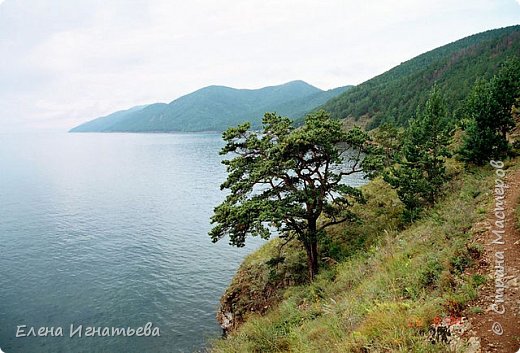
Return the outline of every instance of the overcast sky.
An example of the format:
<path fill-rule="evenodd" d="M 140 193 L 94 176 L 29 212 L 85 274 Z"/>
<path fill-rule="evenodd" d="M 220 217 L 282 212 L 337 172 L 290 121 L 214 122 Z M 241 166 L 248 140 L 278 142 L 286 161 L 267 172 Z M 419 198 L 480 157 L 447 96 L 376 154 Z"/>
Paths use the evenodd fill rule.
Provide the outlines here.
<path fill-rule="evenodd" d="M 436 1 L 314 0 L 183 0 L 0 0 L 0 131 L 31 129 L 68 129 L 87 120 L 136 105 L 157 102 L 167 102 L 204 86 L 216 84 L 242 88 L 257 88 L 300 79 L 323 89 L 360 83 L 422 53 L 466 36 L 486 30 L 520 23 L 520 0 L 440 0 Z"/>

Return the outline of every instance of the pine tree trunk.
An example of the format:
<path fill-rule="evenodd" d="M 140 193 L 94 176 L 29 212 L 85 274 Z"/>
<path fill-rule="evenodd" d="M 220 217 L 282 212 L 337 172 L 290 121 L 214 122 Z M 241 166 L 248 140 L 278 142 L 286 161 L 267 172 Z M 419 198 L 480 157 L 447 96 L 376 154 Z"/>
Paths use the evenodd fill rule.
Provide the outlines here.
<path fill-rule="evenodd" d="M 306 249 L 307 255 L 307 263 L 309 276 L 309 280 L 312 282 L 317 274 L 318 272 L 318 248 L 317 229 L 317 225 L 315 220 L 311 220 L 309 223 L 309 231 L 308 238 L 304 245 Z"/>
<path fill-rule="evenodd" d="M 318 270 L 318 258 L 317 245 L 315 241 L 314 244 L 310 244 L 306 247 L 307 257 L 307 264 L 308 268 L 309 280 L 312 282 L 317 274 Z"/>

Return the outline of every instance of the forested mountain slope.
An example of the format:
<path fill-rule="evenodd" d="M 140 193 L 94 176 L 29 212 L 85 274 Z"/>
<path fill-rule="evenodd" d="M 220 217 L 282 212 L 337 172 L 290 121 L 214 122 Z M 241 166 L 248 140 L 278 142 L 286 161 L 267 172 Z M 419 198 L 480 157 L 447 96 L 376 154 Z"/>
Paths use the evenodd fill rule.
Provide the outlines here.
<path fill-rule="evenodd" d="M 72 129 L 71 132 L 160 132 L 183 131 L 221 131 L 245 121 L 251 121 L 254 127 L 259 124 L 264 113 L 268 111 L 274 111 L 295 118 L 301 117 L 307 112 L 314 109 L 328 100 L 350 88 L 342 87 L 327 91 L 323 91 L 302 81 L 293 81 L 282 85 L 266 87 L 259 89 L 237 89 L 221 86 L 209 86 L 179 98 L 168 104 L 162 103 L 157 103 L 142 107 L 137 107 L 115 113 L 90 121 Z"/>
<path fill-rule="evenodd" d="M 497 72 L 498 67 L 507 57 L 520 56 L 520 25 L 508 27 L 492 30 L 470 36 L 425 53 L 405 62 L 390 70 L 363 83 L 329 101 L 320 108 L 330 111 L 335 118 L 343 118 L 358 119 L 363 116 L 371 118 L 367 128 L 374 128 L 386 121 L 392 121 L 403 125 L 414 115 L 417 106 L 424 103 L 428 94 L 435 83 L 439 86 L 445 97 L 450 110 L 456 113 L 477 79 L 482 78 L 487 79 Z"/>

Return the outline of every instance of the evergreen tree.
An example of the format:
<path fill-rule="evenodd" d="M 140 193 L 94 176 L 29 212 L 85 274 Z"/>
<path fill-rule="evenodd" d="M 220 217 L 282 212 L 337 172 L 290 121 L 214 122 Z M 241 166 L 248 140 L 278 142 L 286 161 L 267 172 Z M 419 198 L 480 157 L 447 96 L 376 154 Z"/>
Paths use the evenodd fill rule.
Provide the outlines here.
<path fill-rule="evenodd" d="M 478 81 L 466 101 L 465 114 L 470 120 L 460 153 L 462 159 L 477 164 L 481 165 L 492 159 L 499 159 L 505 157 L 510 150 L 510 145 L 506 136 L 515 126 L 515 121 L 511 112 L 516 99 L 520 97 L 520 59 L 514 58 L 506 61 L 496 76 L 489 81 Z"/>
<path fill-rule="evenodd" d="M 512 144 L 513 149 L 513 153 L 518 156 L 520 155 L 520 130 L 519 132 L 520 126 L 520 97 L 518 97 L 512 109 L 512 115 L 515 122 L 515 128 L 512 134 L 513 143 Z"/>
<path fill-rule="evenodd" d="M 373 134 L 374 142 L 380 147 L 382 162 L 382 167 L 388 167 L 394 164 L 402 146 L 403 134 L 403 129 L 397 127 L 394 123 L 390 122 L 385 122 L 375 130 Z"/>
<path fill-rule="evenodd" d="M 246 236 L 251 235 L 269 239 L 272 228 L 277 229 L 283 237 L 293 236 L 300 241 L 307 253 L 307 262 L 310 281 L 318 271 L 319 257 L 318 244 L 320 239 L 326 236 L 325 230 L 331 226 L 355 219 L 351 209 L 352 203 L 363 200 L 361 191 L 345 183 L 344 177 L 362 172 L 375 160 L 370 158 L 371 151 L 374 147 L 369 141 L 368 135 L 357 127 L 347 132 L 342 130 L 340 121 L 331 119 L 327 113 L 321 111 L 307 117 L 303 126 L 294 129 L 289 119 L 270 113 L 265 114 L 262 132 L 251 131 L 248 123 L 227 130 L 223 135 L 226 144 L 220 154 L 232 154 L 235 158 L 222 162 L 227 166 L 228 178 L 220 187 L 231 191 L 223 203 L 216 207 L 212 219 L 215 225 L 209 234 L 214 242 L 228 234 L 231 245 L 244 246 Z"/>
<path fill-rule="evenodd" d="M 438 88 L 434 87 L 422 111 L 418 110 L 417 117 L 412 120 L 406 131 L 400 154 L 398 158 L 397 164 L 388 169 L 384 176 L 385 180 L 396 189 L 399 197 L 405 206 L 405 217 L 409 222 L 417 217 L 422 208 L 435 203 L 442 189 L 442 185 L 447 181 L 445 159 L 450 156 L 448 147 L 452 131 L 449 126 L 444 101 Z"/>

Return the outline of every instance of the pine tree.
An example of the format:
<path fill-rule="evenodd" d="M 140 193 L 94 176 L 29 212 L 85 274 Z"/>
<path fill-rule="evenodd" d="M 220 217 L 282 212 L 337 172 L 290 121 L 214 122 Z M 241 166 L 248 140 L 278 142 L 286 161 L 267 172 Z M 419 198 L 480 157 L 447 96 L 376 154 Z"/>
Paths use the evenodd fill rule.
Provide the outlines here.
<path fill-rule="evenodd" d="M 409 221 L 414 220 L 425 206 L 432 205 L 436 202 L 444 184 L 447 180 L 445 164 L 445 159 L 450 156 L 448 146 L 452 131 L 449 126 L 444 101 L 438 88 L 434 87 L 422 112 L 418 110 L 417 117 L 411 121 L 406 131 L 397 165 L 391 167 L 384 175 L 386 181 L 397 190 L 398 195 L 405 206 L 405 218 Z"/>
<path fill-rule="evenodd" d="M 510 150 L 510 145 L 506 136 L 515 126 L 515 121 L 512 112 L 512 108 L 516 100 L 520 95 L 520 59 L 515 58 L 506 61 L 496 76 L 489 81 L 478 81 L 466 101 L 464 112 L 466 116 L 470 121 L 460 153 L 463 160 L 481 165 L 492 159 L 500 159 L 507 155 Z"/>
<path fill-rule="evenodd" d="M 356 174 L 367 174 L 378 159 L 371 157 L 374 148 L 367 133 L 358 128 L 343 132 L 340 121 L 332 119 L 323 110 L 306 117 L 304 125 L 296 129 L 289 119 L 272 113 L 266 113 L 263 122 L 263 130 L 259 132 L 251 131 L 248 123 L 227 130 L 223 135 L 226 144 L 220 154 L 231 154 L 233 158 L 222 162 L 227 166 L 228 178 L 220 187 L 231 191 L 223 203 L 217 206 L 211 219 L 214 227 L 209 234 L 214 242 L 227 235 L 232 246 L 244 247 L 246 236 L 259 236 L 266 239 L 270 237 L 272 229 L 277 229 L 283 237 L 296 237 L 306 250 L 309 279 L 313 280 L 319 265 L 319 240 L 327 236 L 326 229 L 331 226 L 343 223 L 356 218 L 351 208 L 352 204 L 364 200 L 360 190 L 348 185 L 344 177 Z"/>
<path fill-rule="evenodd" d="M 397 127 L 394 123 L 390 122 L 385 122 L 375 130 L 373 134 L 374 142 L 380 147 L 381 153 L 381 159 L 382 167 L 388 167 L 392 165 L 395 161 L 402 146 L 403 134 L 402 129 Z"/>

